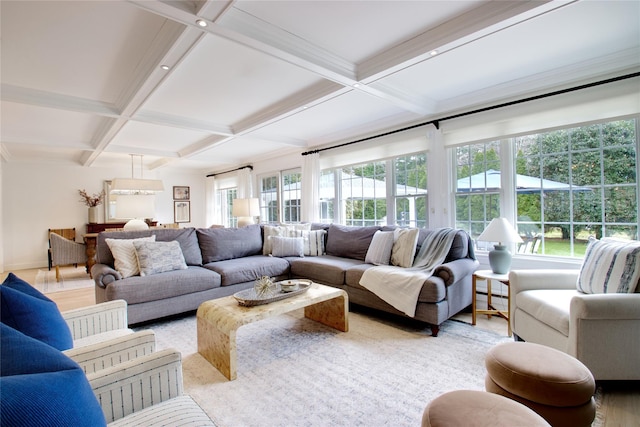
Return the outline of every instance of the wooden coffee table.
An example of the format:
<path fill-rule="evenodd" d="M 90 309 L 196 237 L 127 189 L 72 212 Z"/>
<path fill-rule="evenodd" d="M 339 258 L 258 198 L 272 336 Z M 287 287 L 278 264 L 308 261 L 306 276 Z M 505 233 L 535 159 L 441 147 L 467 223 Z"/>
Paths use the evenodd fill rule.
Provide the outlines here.
<path fill-rule="evenodd" d="M 305 317 L 309 318 L 344 332 L 348 332 L 348 294 L 343 290 L 319 284 L 313 283 L 307 291 L 301 294 L 275 302 L 251 307 L 246 307 L 239 305 L 238 301 L 232 296 L 206 301 L 200 305 L 197 311 L 197 330 L 198 352 L 227 378 L 233 381 L 237 376 L 237 356 L 236 333 L 239 328 L 244 325 L 303 308 Z"/>

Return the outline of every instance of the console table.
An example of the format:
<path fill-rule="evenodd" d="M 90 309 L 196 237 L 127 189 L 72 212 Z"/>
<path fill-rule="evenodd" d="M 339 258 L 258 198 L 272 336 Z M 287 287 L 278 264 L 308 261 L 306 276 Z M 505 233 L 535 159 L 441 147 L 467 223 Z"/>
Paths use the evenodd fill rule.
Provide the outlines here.
<path fill-rule="evenodd" d="M 97 223 L 86 223 L 87 233 L 98 233 L 104 231 L 108 229 L 117 228 L 123 228 L 127 221 L 123 222 L 119 222 Z M 150 226 L 157 226 L 157 221 L 150 222 Z"/>

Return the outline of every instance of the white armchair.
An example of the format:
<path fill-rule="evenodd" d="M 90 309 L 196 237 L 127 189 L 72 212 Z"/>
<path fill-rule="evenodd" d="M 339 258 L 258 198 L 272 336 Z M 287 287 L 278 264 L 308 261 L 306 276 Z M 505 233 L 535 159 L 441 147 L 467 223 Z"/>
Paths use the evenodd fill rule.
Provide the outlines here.
<path fill-rule="evenodd" d="M 155 352 L 155 333 L 151 329 L 135 332 L 127 327 L 127 303 L 123 300 L 112 301 L 72 310 L 61 313 L 68 325 L 74 340 L 73 348 L 62 352 L 81 366 L 85 373 L 89 374 Z"/>
<path fill-rule="evenodd" d="M 183 384 L 181 354 L 174 349 L 160 351 L 86 376 L 101 407 L 109 426 L 143 426 L 160 425 L 183 426 L 216 426 L 213 422 L 194 400 L 183 394 Z"/>
<path fill-rule="evenodd" d="M 515 270 L 510 272 L 509 279 L 511 299 L 510 321 L 514 336 L 526 341 L 546 345 L 564 352 L 578 359 L 588 367 L 597 380 L 640 380 L 640 293 L 623 293 L 585 294 L 578 291 L 576 287 L 579 270 Z"/>

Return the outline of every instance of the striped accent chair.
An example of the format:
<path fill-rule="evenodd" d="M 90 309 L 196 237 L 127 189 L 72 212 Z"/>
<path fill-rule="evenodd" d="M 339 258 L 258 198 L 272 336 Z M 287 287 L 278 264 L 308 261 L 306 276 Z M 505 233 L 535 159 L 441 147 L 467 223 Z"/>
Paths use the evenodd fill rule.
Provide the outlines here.
<path fill-rule="evenodd" d="M 181 359 L 181 355 L 177 350 L 167 349 L 88 375 L 88 379 L 109 426 L 146 426 L 165 425 L 175 427 L 204 426 L 212 426 L 216 425 L 192 398 L 183 394 L 183 381 Z"/>
<path fill-rule="evenodd" d="M 56 267 L 56 279 L 59 283 L 60 275 L 59 266 L 83 264 L 87 262 L 86 245 L 74 241 L 61 236 L 54 232 L 50 232 L 50 245 L 51 265 Z"/>

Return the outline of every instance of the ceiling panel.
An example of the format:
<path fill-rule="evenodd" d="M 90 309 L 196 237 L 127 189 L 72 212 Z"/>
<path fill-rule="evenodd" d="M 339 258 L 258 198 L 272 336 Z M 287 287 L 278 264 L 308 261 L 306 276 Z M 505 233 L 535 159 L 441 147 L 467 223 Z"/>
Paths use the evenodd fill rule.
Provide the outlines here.
<path fill-rule="evenodd" d="M 274 58 L 268 55 L 216 36 L 209 35 L 195 47 L 193 51 L 167 79 L 164 83 L 144 105 L 145 110 L 157 111 L 222 124 L 231 125 L 252 115 L 321 80 L 316 76 L 300 68 Z"/>
<path fill-rule="evenodd" d="M 0 5 L 2 18 L 2 82 L 45 91 L 114 103 L 127 86 L 141 59 L 166 20 L 161 17 L 145 12 L 126 2 L 60 1 L 1 1 Z"/>
<path fill-rule="evenodd" d="M 103 119 L 97 116 L 80 113 L 2 101 L 0 115 L 2 123 L 0 134 L 3 142 L 9 142 L 25 144 L 56 146 L 60 148 L 93 149 L 91 144 L 93 136 Z"/>
<path fill-rule="evenodd" d="M 137 148 L 141 150 L 164 152 L 169 156 L 175 155 L 184 148 L 201 140 L 210 136 L 210 134 L 196 131 L 173 127 L 137 122 L 128 122 L 113 140 L 111 145 L 119 147 L 128 147 Z"/>
<path fill-rule="evenodd" d="M 532 89 L 521 84 L 522 79 L 609 55 L 613 52 L 637 47 L 640 39 L 640 10 L 637 2 L 582 2 L 568 5 L 551 13 L 540 16 L 437 56 L 376 82 L 373 86 L 382 84 L 400 91 L 441 102 L 505 83 L 520 87 L 523 92 Z M 591 75 L 598 74 L 604 70 L 592 68 Z M 615 64 L 605 64 L 608 70 L 615 68 Z M 498 92 L 494 95 L 500 97 L 502 93 Z"/>
<path fill-rule="evenodd" d="M 359 63 L 446 21 L 461 13 L 471 10 L 483 1 L 473 1 L 285 1 L 266 2 L 262 1 L 241 1 L 234 3 L 234 7 L 286 31 L 306 41 L 353 63 Z"/>

